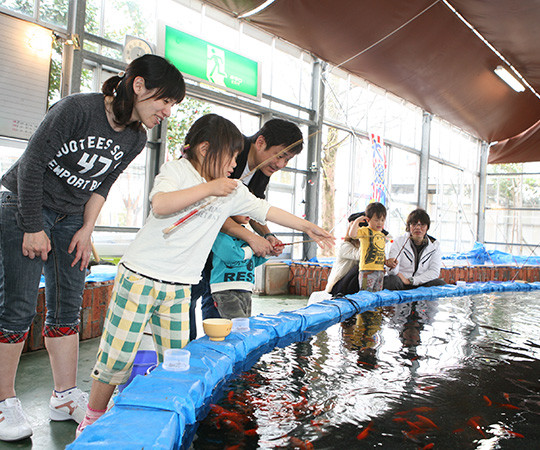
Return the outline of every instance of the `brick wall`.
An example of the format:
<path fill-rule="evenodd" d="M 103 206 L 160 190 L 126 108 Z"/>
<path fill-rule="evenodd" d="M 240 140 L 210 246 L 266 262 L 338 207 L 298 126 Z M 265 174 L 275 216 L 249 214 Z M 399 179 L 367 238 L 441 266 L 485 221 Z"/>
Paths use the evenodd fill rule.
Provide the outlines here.
<path fill-rule="evenodd" d="M 105 316 L 109 301 L 112 291 L 114 280 L 109 281 L 92 283 L 86 283 L 81 311 L 80 338 L 82 340 L 88 339 L 100 336 L 102 331 Z M 23 352 L 38 350 L 45 348 L 42 333 L 45 321 L 45 316 L 46 312 L 44 288 L 39 290 L 37 306 L 37 313 L 34 318 Z"/>
<path fill-rule="evenodd" d="M 455 284 L 455 281 L 460 280 L 469 282 L 480 281 L 505 281 L 512 280 L 519 270 L 516 280 L 531 281 L 540 281 L 540 266 L 515 267 L 505 266 L 468 266 L 462 267 L 445 268 L 441 270 L 441 276 L 447 284 Z M 289 271 L 289 294 L 296 295 L 308 296 L 315 291 L 321 291 L 325 289 L 328 278 L 331 268 L 326 266 L 322 266 L 311 264 L 291 263 Z"/>

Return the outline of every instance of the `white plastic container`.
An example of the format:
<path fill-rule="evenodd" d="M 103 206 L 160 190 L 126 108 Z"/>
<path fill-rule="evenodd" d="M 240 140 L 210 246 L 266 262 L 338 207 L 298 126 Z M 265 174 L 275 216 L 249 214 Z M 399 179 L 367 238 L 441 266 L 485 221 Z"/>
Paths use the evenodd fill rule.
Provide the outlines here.
<path fill-rule="evenodd" d="M 456 282 L 456 286 L 458 286 L 462 287 L 466 285 L 466 282 L 464 281 L 459 280 L 457 281 Z"/>
<path fill-rule="evenodd" d="M 249 319 L 250 318 L 233 318 L 232 321 L 232 331 L 235 332 L 243 332 L 248 331 L 250 330 Z"/>
<path fill-rule="evenodd" d="M 183 371 L 188 370 L 190 366 L 189 362 L 190 358 L 190 351 L 183 349 L 165 349 L 164 356 L 163 369 L 170 371 Z"/>

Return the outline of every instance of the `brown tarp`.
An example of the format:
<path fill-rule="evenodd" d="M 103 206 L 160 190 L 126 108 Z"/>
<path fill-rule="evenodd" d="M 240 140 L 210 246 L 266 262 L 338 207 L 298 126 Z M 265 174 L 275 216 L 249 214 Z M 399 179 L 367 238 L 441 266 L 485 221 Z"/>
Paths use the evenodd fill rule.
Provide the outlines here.
<path fill-rule="evenodd" d="M 312 53 L 321 59 L 359 76 L 409 101 L 488 142 L 500 141 L 491 148 L 490 161 L 499 161 L 498 152 L 505 150 L 504 162 L 540 160 L 540 131 L 536 125 L 540 119 L 540 99 L 528 89 L 517 94 L 494 74 L 493 68 L 505 64 L 441 0 L 411 0 L 407 1 L 383 0 L 277 0 L 267 8 L 244 20 Z M 538 24 L 540 20 L 540 2 L 536 0 L 450 0 L 451 5 L 497 49 L 525 78 L 536 91 L 540 93 L 540 52 L 538 44 Z M 205 1 L 236 16 L 249 11 L 262 4 L 263 0 L 209 0 Z"/>

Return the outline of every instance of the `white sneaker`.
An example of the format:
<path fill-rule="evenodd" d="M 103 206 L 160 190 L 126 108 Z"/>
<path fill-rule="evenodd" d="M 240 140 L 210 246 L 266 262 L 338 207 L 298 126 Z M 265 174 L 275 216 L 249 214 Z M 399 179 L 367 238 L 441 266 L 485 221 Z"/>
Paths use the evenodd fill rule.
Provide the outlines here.
<path fill-rule="evenodd" d="M 50 413 L 50 419 L 54 421 L 60 421 L 73 420 L 79 423 L 84 419 L 88 402 L 88 394 L 75 387 L 75 388 L 60 394 L 53 392 L 49 403 Z"/>
<path fill-rule="evenodd" d="M 29 423 L 23 411 L 20 401 L 16 397 L 12 397 L 0 402 L 0 440 L 7 441 L 14 441 L 24 439 L 30 437 L 33 433 Z"/>

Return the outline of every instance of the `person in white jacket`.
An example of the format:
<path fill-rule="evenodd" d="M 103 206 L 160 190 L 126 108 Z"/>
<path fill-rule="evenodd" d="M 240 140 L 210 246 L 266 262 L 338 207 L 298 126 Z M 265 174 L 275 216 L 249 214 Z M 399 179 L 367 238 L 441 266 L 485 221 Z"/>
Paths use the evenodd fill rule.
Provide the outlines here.
<path fill-rule="evenodd" d="M 332 267 L 325 290 L 328 294 L 337 295 L 338 293 L 347 294 L 351 294 L 359 291 L 358 280 L 358 265 L 360 257 L 360 247 L 359 240 L 355 237 L 351 237 L 350 232 L 353 224 L 350 220 L 346 237 L 339 247 L 336 255 L 336 259 Z M 345 280 L 346 276 L 352 269 L 355 272 Z"/>
<path fill-rule="evenodd" d="M 437 286 L 446 284 L 443 279 L 439 278 L 442 262 L 440 247 L 438 240 L 426 234 L 430 226 L 430 217 L 424 209 L 419 208 L 411 212 L 407 218 L 406 233 L 396 238 L 390 250 L 389 260 L 395 259 L 397 264 L 384 279 L 383 284 L 384 289 L 395 290 L 412 289 L 421 286 Z"/>

